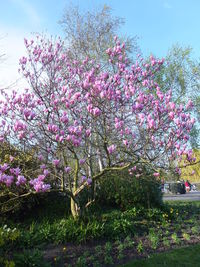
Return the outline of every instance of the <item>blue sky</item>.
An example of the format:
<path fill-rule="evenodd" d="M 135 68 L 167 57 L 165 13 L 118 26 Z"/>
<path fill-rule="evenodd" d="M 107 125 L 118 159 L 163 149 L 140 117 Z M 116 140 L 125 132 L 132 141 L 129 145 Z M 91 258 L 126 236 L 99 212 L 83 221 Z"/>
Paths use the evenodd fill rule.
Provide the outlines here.
<path fill-rule="evenodd" d="M 64 0 L 0 0 L 1 5 L 0 14 L 0 44 L 0 53 L 5 53 L 7 58 L 7 70 L 2 70 L 2 65 L 0 71 L 4 71 L 4 76 L 12 77 L 10 69 L 15 68 L 19 57 L 24 54 L 23 42 L 23 38 L 27 36 L 29 37 L 31 32 L 48 32 L 54 35 L 63 35 L 62 29 L 58 22 L 61 18 L 65 8 L 70 3 L 79 5 L 80 9 L 84 11 L 94 9 L 101 7 L 105 4 L 109 5 L 112 9 L 113 15 L 121 17 L 125 19 L 125 25 L 120 30 L 127 35 L 134 36 L 136 35 L 140 38 L 138 42 L 145 56 L 152 53 L 160 57 L 164 57 L 169 49 L 173 44 L 178 43 L 184 46 L 193 46 L 194 56 L 200 58 L 200 36 L 199 32 L 200 26 L 200 0 L 106 0 L 76 0 L 72 1 Z"/>

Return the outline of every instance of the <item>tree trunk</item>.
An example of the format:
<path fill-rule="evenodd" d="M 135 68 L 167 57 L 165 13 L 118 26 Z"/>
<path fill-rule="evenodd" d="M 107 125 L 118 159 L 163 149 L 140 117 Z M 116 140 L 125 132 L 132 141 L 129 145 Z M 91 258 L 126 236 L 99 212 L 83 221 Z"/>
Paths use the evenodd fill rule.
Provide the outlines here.
<path fill-rule="evenodd" d="M 81 215 L 81 209 L 77 203 L 75 202 L 73 198 L 71 198 L 71 213 L 74 219 L 78 219 Z"/>

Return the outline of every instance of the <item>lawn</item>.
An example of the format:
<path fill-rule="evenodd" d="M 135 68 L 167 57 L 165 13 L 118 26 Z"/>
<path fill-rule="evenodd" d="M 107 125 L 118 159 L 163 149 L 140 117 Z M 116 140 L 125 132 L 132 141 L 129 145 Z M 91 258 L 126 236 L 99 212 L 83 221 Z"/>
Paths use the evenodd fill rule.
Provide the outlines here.
<path fill-rule="evenodd" d="M 175 249 L 172 251 L 164 253 L 156 254 L 154 254 L 148 257 L 148 259 L 136 260 L 120 267 L 162 267 L 166 266 L 175 267 L 195 267 L 200 266 L 200 244 L 196 244 L 198 245 L 195 245 L 183 248 Z"/>

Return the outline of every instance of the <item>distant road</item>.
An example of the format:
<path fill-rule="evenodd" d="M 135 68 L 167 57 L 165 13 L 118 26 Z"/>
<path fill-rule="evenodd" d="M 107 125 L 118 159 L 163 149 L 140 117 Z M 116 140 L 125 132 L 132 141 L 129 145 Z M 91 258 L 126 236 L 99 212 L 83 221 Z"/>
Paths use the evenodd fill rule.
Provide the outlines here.
<path fill-rule="evenodd" d="M 178 195 L 170 194 L 164 194 L 163 196 L 163 200 L 166 201 L 181 201 L 179 200 L 186 201 L 200 201 L 200 191 L 193 191 L 195 192 L 191 192 L 184 194 L 176 194 Z"/>

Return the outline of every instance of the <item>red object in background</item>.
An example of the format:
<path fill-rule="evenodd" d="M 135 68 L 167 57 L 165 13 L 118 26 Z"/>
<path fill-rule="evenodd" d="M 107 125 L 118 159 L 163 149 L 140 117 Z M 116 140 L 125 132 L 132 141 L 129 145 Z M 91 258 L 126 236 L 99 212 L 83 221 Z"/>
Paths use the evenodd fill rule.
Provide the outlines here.
<path fill-rule="evenodd" d="M 189 184 L 186 180 L 185 185 L 185 187 L 189 187 Z"/>

